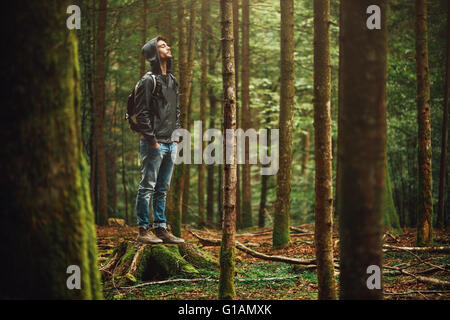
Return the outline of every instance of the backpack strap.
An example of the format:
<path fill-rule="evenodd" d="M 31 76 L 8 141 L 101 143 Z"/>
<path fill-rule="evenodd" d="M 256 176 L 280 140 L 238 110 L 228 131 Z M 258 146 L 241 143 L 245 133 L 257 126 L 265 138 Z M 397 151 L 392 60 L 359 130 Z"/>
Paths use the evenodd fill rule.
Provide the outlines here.
<path fill-rule="evenodd" d="M 169 73 L 170 76 L 174 82 L 176 86 L 177 87 L 178 87 L 178 83 L 175 77 L 172 73 Z"/>
<path fill-rule="evenodd" d="M 156 81 L 156 76 L 152 73 L 149 74 L 152 76 L 153 80 L 153 86 L 152 93 L 153 95 L 156 89 L 156 85 L 157 87 L 156 83 L 157 79 Z"/>

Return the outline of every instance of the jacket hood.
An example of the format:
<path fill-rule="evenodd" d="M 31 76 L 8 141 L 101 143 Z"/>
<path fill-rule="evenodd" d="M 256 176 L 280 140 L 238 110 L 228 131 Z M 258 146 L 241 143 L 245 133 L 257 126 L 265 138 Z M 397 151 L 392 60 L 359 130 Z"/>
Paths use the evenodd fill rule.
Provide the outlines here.
<path fill-rule="evenodd" d="M 160 65 L 160 58 L 159 53 L 157 49 L 157 45 L 158 37 L 155 37 L 145 44 L 142 48 L 142 53 L 145 58 L 145 59 L 149 61 L 151 65 L 151 69 L 152 73 L 156 74 L 160 74 L 162 73 Z M 167 61 L 166 72 L 171 74 L 172 70 L 172 58 Z"/>

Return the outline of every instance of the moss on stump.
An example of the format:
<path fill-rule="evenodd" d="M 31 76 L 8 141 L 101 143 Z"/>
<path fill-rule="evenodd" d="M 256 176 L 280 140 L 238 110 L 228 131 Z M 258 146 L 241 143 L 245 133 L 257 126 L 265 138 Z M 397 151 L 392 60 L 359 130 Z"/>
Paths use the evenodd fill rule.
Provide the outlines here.
<path fill-rule="evenodd" d="M 161 280 L 178 275 L 185 275 L 198 273 L 196 267 L 210 270 L 218 268 L 218 264 L 214 258 L 203 252 L 193 245 L 185 243 L 179 245 L 171 244 L 162 244 L 154 245 L 144 244 L 134 241 L 121 241 L 111 254 L 105 265 L 101 269 L 103 282 L 110 280 L 114 277 L 115 284 L 119 286 L 133 284 L 144 281 L 148 281 Z"/>

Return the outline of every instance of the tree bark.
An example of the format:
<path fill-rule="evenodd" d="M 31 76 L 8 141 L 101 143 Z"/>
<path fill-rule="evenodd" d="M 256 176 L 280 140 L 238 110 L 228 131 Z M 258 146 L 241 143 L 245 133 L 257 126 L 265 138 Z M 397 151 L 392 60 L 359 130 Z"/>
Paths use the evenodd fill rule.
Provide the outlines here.
<path fill-rule="evenodd" d="M 206 214 L 208 223 L 213 223 L 214 219 L 214 190 L 219 188 L 215 184 L 215 175 L 214 173 L 215 165 L 207 165 L 207 210 Z M 209 128 L 215 128 L 216 107 L 217 99 L 214 92 L 214 88 L 212 84 L 208 84 L 208 93 L 210 110 L 209 117 Z M 216 70 L 215 69 L 216 59 L 214 51 L 214 47 L 212 41 L 209 41 L 208 46 L 209 50 L 208 63 L 208 71 L 211 76 L 215 75 Z"/>
<path fill-rule="evenodd" d="M 338 74 L 338 106 L 337 125 L 338 129 L 337 144 L 336 174 L 336 186 L 334 206 L 335 214 L 338 208 L 341 197 L 340 196 L 340 191 L 341 166 L 341 160 L 339 148 L 342 146 L 342 131 L 343 125 L 342 121 L 343 99 L 343 59 L 344 55 L 343 48 L 343 21 L 342 17 L 343 13 L 343 0 L 339 0 L 339 51 Z"/>
<path fill-rule="evenodd" d="M 0 252 L 2 259 L 0 278 L 0 298 L 7 299 L 102 299 L 100 279 L 97 267 L 97 254 L 94 216 L 90 201 L 88 178 L 89 170 L 85 161 L 82 146 L 80 114 L 80 80 L 76 31 L 69 31 L 66 26 L 66 10 L 71 1 L 54 1 L 45 4 L 20 0 L 12 3 L 14 14 L 5 15 L 3 22 L 15 31 L 5 33 L 4 39 L 8 44 L 7 56 L 1 63 L 2 73 L 9 81 L 4 84 L 5 93 L 2 103 L 5 109 L 0 121 L 2 127 L 1 136 L 3 143 L 0 153 L 2 161 L 1 197 Z M 71 264 L 80 267 L 81 290 L 68 290 L 66 283 L 70 275 L 66 271 Z"/>
<path fill-rule="evenodd" d="M 94 105 L 93 136 L 93 141 L 95 156 L 95 170 L 95 176 L 90 178 L 95 180 L 95 189 L 97 193 L 96 210 L 98 214 L 98 225 L 106 225 L 108 216 L 107 211 L 107 191 L 106 168 L 105 154 L 104 131 L 104 123 L 105 71 L 105 39 L 107 12 L 107 0 L 99 0 L 99 6 L 96 46 L 96 60 L 94 92 Z"/>
<path fill-rule="evenodd" d="M 383 258 L 382 249 L 382 236 L 384 232 L 383 215 L 385 188 L 386 113 L 386 0 L 354 0 L 342 2 L 343 51 L 342 70 L 343 89 L 341 119 L 342 127 L 339 131 L 342 135 L 338 149 L 341 162 L 340 168 L 338 213 L 339 219 L 340 241 L 340 299 L 383 299 L 383 288 L 370 290 L 366 283 L 369 276 L 366 269 L 373 264 L 382 269 Z M 377 5 L 381 10 L 381 30 L 368 30 L 366 26 L 367 17 L 364 13 L 370 5 Z"/>
<path fill-rule="evenodd" d="M 417 245 L 421 246 L 426 245 L 431 245 L 433 240 L 432 229 L 432 212 L 433 208 L 432 199 L 431 154 L 431 140 L 430 97 L 428 57 L 427 34 L 427 11 L 426 0 L 415 0 L 416 20 L 416 62 L 417 84 L 418 138 L 418 156 L 419 176 L 417 234 Z"/>
<path fill-rule="evenodd" d="M 241 92 L 242 108 L 241 117 L 242 129 L 246 132 L 250 127 L 250 104 L 249 89 L 250 67 L 250 62 L 249 31 L 250 23 L 249 19 L 250 11 L 249 0 L 243 0 L 242 7 L 242 62 L 241 73 L 242 83 Z M 242 202 L 241 206 L 242 218 L 242 226 L 246 228 L 253 226 L 252 217 L 251 190 L 251 177 L 250 172 L 251 168 L 248 162 L 249 154 L 249 144 L 246 138 L 245 145 L 245 164 L 243 165 L 242 176 Z"/>
<path fill-rule="evenodd" d="M 180 123 L 182 128 L 186 128 L 187 106 L 187 91 L 188 87 L 187 66 L 188 59 L 186 42 L 187 36 L 185 0 L 179 0 L 178 3 L 177 15 L 178 23 L 178 46 L 179 44 L 178 51 L 179 56 L 178 60 L 179 78 L 178 76 L 179 86 L 179 95 L 178 99 L 181 111 L 180 118 Z M 184 164 L 178 164 L 175 167 L 172 179 L 172 184 L 170 194 L 170 201 L 168 202 L 167 213 L 167 219 L 175 236 L 181 236 L 182 206 L 184 183 Z"/>
<path fill-rule="evenodd" d="M 202 125 L 202 137 L 203 135 L 203 130 L 206 126 L 206 113 L 208 93 L 207 81 L 208 65 L 208 35 L 207 35 L 209 8 L 208 1 L 202 0 L 201 7 L 201 70 L 200 87 L 200 118 Z M 206 166 L 203 160 L 199 167 L 198 178 L 198 186 L 199 212 L 198 226 L 204 226 L 206 221 L 205 200 L 205 188 Z M 202 152 L 205 145 L 202 141 Z"/>
<path fill-rule="evenodd" d="M 289 229 L 290 199 L 292 168 L 292 139 L 293 117 L 294 98 L 295 94 L 294 85 L 294 0 L 280 0 L 281 12 L 281 54 L 280 113 L 279 128 L 280 132 L 279 143 L 279 169 L 277 177 L 277 184 L 276 199 L 274 207 L 273 247 L 280 248 L 287 246 L 290 240 Z"/>
<path fill-rule="evenodd" d="M 234 276 L 235 239 L 236 201 L 236 148 L 235 139 L 233 138 L 231 151 L 234 155 L 232 164 L 224 163 L 224 207 L 222 233 L 222 242 L 220 252 L 220 269 L 219 292 L 219 299 L 226 300 L 235 299 Z M 224 101 L 223 108 L 223 135 L 225 138 L 227 129 L 236 130 L 236 99 L 235 76 L 234 44 L 233 33 L 233 4 L 232 0 L 220 0 L 221 14 L 222 58 L 223 94 Z M 224 139 L 224 149 L 226 151 L 227 139 Z"/>
<path fill-rule="evenodd" d="M 389 171 L 389 167 L 386 159 L 386 163 L 385 193 L 384 216 L 384 224 L 386 229 L 396 234 L 401 234 L 402 230 L 400 226 L 400 222 L 394 202 L 392 191 L 390 175 Z"/>
<path fill-rule="evenodd" d="M 191 117 L 192 95 L 193 70 L 195 54 L 195 35 L 196 13 L 196 1 L 191 0 L 189 7 L 189 15 L 190 17 L 189 22 L 188 33 L 187 46 L 188 54 L 186 70 L 187 74 L 187 92 L 187 99 L 186 120 L 185 118 L 186 124 L 185 128 L 190 132 L 191 126 Z M 183 221 L 186 221 L 188 213 L 190 194 L 190 164 L 184 164 L 183 192 L 182 203 L 182 216 Z"/>
<path fill-rule="evenodd" d="M 315 153 L 315 245 L 317 261 L 317 269 L 319 288 L 319 300 L 325 300 L 336 299 L 336 293 L 333 260 L 333 220 L 332 214 L 333 210 L 332 171 L 331 116 L 330 83 L 331 79 L 330 68 L 330 35 L 329 31 L 330 9 L 329 0 L 314 0 L 314 121 Z"/>
<path fill-rule="evenodd" d="M 437 224 L 439 229 L 444 230 L 446 227 L 445 202 L 446 178 L 446 171 L 448 135 L 449 101 L 450 73 L 450 6 L 448 6 L 447 11 L 447 50 L 446 59 L 445 82 L 444 94 L 443 111 L 442 136 L 441 152 L 440 165 L 439 196 L 438 207 L 438 220 Z"/>
<path fill-rule="evenodd" d="M 302 147 L 303 151 L 302 160 L 301 174 L 304 178 L 308 178 L 308 173 L 307 168 L 309 160 L 310 137 L 309 133 L 310 132 L 306 131 L 302 134 Z"/>
<path fill-rule="evenodd" d="M 141 11 L 142 18 L 142 22 L 141 29 L 142 27 L 141 34 L 141 48 L 146 44 L 147 40 L 147 0 L 142 0 L 142 13 Z M 145 57 L 141 54 L 139 54 L 140 58 L 140 74 L 141 78 L 146 72 L 145 63 Z"/>
<path fill-rule="evenodd" d="M 239 48 L 240 44 L 239 43 L 239 0 L 233 0 L 233 26 L 234 48 L 235 70 L 236 106 L 236 123 L 237 127 L 241 126 L 240 121 L 240 117 L 239 110 L 240 112 L 239 101 L 239 67 L 240 63 Z M 241 179 L 240 166 L 237 164 L 236 171 L 237 182 L 236 187 L 236 229 L 241 229 L 243 226 L 243 220 L 241 206 Z"/>

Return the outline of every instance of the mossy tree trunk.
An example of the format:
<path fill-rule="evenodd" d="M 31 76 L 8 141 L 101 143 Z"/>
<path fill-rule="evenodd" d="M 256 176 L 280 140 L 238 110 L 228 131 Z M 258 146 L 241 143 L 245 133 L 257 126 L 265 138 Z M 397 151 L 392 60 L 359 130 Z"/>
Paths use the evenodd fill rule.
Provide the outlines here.
<path fill-rule="evenodd" d="M 315 243 L 317 263 L 317 269 L 319 288 L 319 300 L 336 299 L 336 295 L 333 256 L 333 221 L 332 213 L 333 209 L 332 174 L 331 117 L 330 82 L 331 78 L 330 69 L 330 35 L 329 31 L 330 9 L 329 0 L 314 0 L 314 116 L 315 158 Z"/>
<path fill-rule="evenodd" d="M 449 104 L 450 72 L 450 5 L 447 5 L 447 46 L 446 59 L 445 82 L 444 94 L 443 111 L 442 134 L 441 154 L 440 161 L 439 189 L 438 212 L 438 220 L 437 224 L 439 229 L 444 230 L 446 226 L 445 225 L 446 220 L 445 209 L 445 197 L 447 168 L 447 164 L 448 132 Z"/>
<path fill-rule="evenodd" d="M 343 126 L 339 131 L 342 135 L 339 146 L 340 168 L 338 213 L 339 219 L 340 241 L 340 299 L 383 299 L 382 278 L 380 289 L 369 289 L 367 285 L 368 274 L 366 269 L 372 265 L 378 266 L 382 277 L 383 256 L 382 249 L 382 236 L 384 232 L 383 215 L 385 188 L 386 113 L 386 0 L 355 0 L 342 2 L 343 50 L 342 73 L 343 87 L 341 122 Z M 378 5 L 381 10 L 381 30 L 368 30 L 366 26 L 367 17 L 364 13 L 370 5 Z"/>
<path fill-rule="evenodd" d="M 162 280 L 173 276 L 195 274 L 199 273 L 197 268 L 212 270 L 218 270 L 218 264 L 215 259 L 198 248 L 194 245 L 186 243 L 175 245 L 152 245 L 144 244 L 133 241 L 123 241 L 114 249 L 105 265 L 101 268 L 102 274 L 102 278 L 107 281 L 113 278 L 117 286 L 125 286 L 146 281 Z"/>
<path fill-rule="evenodd" d="M 426 0 L 415 0 L 416 26 L 416 62 L 417 84 L 418 140 L 419 191 L 418 200 L 417 239 L 417 245 L 421 246 L 426 245 L 431 245 L 433 241 L 432 228 L 432 213 L 433 209 L 432 198 L 432 182 L 431 159 L 431 143 L 430 94 L 428 58 L 427 31 L 427 9 Z"/>
<path fill-rule="evenodd" d="M 4 165 L 1 182 L 1 197 L 0 252 L 2 259 L 0 277 L 0 298 L 5 299 L 102 299 L 98 268 L 94 217 L 90 201 L 87 165 L 83 156 L 80 120 L 80 85 L 76 31 L 69 31 L 66 26 L 66 10 L 71 1 L 33 2 L 18 0 L 12 4 L 14 14 L 6 15 L 4 21 L 14 32 L 5 33 L 4 39 L 8 44 L 7 56 L 2 62 L 3 74 L 8 80 L 4 88 L 7 93 L 3 99 L 4 113 L 1 119 L 3 145 L 0 152 Z M 66 283 L 70 274 L 65 272 L 70 265 L 79 265 L 81 272 L 81 289 L 69 290 Z"/>
<path fill-rule="evenodd" d="M 224 163 L 224 179 L 223 186 L 224 206 L 222 229 L 222 239 L 220 253 L 220 269 L 219 292 L 219 299 L 235 299 L 235 293 L 234 283 L 235 245 L 236 211 L 236 186 L 237 182 L 236 165 L 236 149 L 235 138 L 232 142 L 232 147 L 230 151 L 234 155 L 232 164 Z M 223 135 L 225 138 L 227 129 L 236 130 L 236 99 L 235 76 L 235 70 L 233 30 L 233 4 L 232 0 L 220 0 L 221 15 L 222 57 L 223 97 L 224 101 L 223 106 Z M 223 140 L 224 150 L 226 150 L 227 139 Z M 224 157 L 226 158 L 226 151 Z"/>
<path fill-rule="evenodd" d="M 385 188 L 386 192 L 385 195 L 384 218 L 384 224 L 386 229 L 389 230 L 395 234 L 401 234 L 402 230 L 400 224 L 399 216 L 398 216 L 394 201 L 389 170 L 389 166 L 386 164 L 386 179 Z"/>
<path fill-rule="evenodd" d="M 281 14 L 281 58 L 280 109 L 279 128 L 280 132 L 279 143 L 279 169 L 277 177 L 276 199 L 274 207 L 273 247 L 280 248 L 287 246 L 290 241 L 289 219 L 290 211 L 290 200 L 292 169 L 292 139 L 294 98 L 295 94 L 294 85 L 294 0 L 280 0 Z"/>

